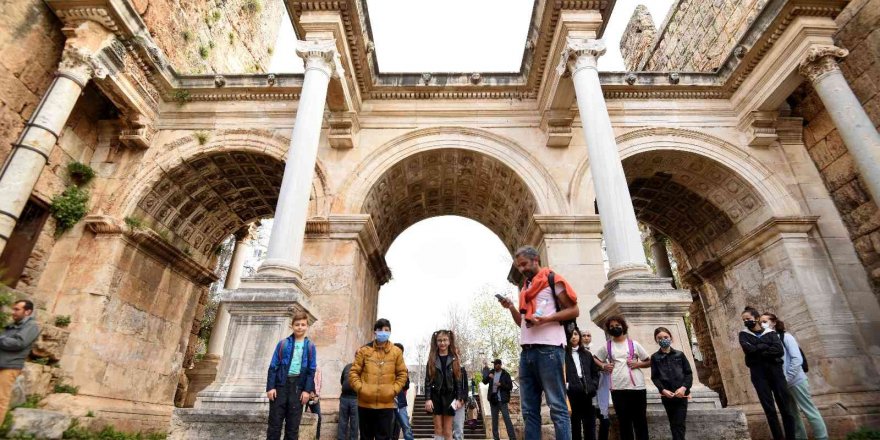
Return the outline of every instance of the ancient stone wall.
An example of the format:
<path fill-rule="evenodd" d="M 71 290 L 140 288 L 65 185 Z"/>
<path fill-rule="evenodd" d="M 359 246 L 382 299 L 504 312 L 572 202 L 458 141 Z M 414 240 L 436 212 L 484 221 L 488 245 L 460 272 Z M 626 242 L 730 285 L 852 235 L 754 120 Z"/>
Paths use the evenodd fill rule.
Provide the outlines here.
<path fill-rule="evenodd" d="M 61 56 L 64 40 L 61 30 L 61 24 L 49 8 L 40 0 L 23 0 L 12 2 L 5 2 L 0 17 L 0 51 L 3 55 L 0 59 L 0 160 L 5 160 L 11 149 L 11 145 L 20 134 L 27 120 L 33 112 L 51 81 Z"/>
<path fill-rule="evenodd" d="M 647 50 L 651 48 L 655 40 L 657 31 L 650 13 L 645 5 L 638 5 L 635 10 L 620 40 L 620 49 L 624 62 L 627 71 L 637 70 L 644 57 L 649 54 Z"/>
<path fill-rule="evenodd" d="M 647 46 L 650 53 L 646 55 L 637 51 L 624 51 L 624 63 L 629 70 L 664 71 L 687 71 L 710 72 L 718 68 L 746 31 L 766 4 L 768 0 L 678 0 L 671 6 L 670 13 L 653 42 Z M 633 23 L 644 20 L 643 16 L 637 13 L 632 17 L 629 28 L 637 29 L 642 26 Z M 635 37 L 628 35 L 623 38 L 629 43 Z"/>
<path fill-rule="evenodd" d="M 850 234 L 858 254 L 872 279 L 875 293 L 880 297 L 880 211 L 861 181 L 853 159 L 814 89 L 806 83 L 790 99 L 794 113 L 804 118 L 804 142 L 830 193 Z M 880 0 L 853 0 L 836 19 L 839 29 L 835 39 L 837 45 L 850 50 L 850 55 L 841 62 L 842 72 L 874 124 L 880 128 L 880 88 L 877 84 L 880 73 Z"/>
<path fill-rule="evenodd" d="M 283 14 L 283 1 L 276 0 L 133 0 L 133 4 L 144 20 L 157 42 L 176 70 L 183 73 L 199 74 L 208 73 L 250 73 L 263 72 L 268 69 Z"/>

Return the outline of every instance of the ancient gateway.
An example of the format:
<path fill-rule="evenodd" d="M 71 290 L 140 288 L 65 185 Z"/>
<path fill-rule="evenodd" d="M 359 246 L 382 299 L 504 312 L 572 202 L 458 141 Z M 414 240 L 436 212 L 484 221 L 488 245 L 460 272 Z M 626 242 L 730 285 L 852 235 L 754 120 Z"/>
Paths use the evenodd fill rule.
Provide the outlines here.
<path fill-rule="evenodd" d="M 703 382 L 695 387 L 691 425 L 723 438 L 767 438 L 766 425 L 736 341 L 742 307 L 756 304 L 784 317 L 809 359 L 812 391 L 834 436 L 880 423 L 880 134 L 880 95 L 875 81 L 880 77 L 880 0 L 694 0 L 677 2 L 658 31 L 644 8 L 637 9 L 620 44 L 628 72 L 598 72 L 597 61 L 607 50 L 601 38 L 614 7 L 614 0 L 536 1 L 519 73 L 393 74 L 379 71 L 366 0 L 193 1 L 181 11 L 171 0 L 21 0 L 5 6 L 0 22 L 0 158 L 0 260 L 7 285 L 36 302 L 52 367 L 29 363 L 25 380 L 49 408 L 82 417 L 87 411 L 121 429 L 171 431 L 174 438 L 260 438 L 265 416 L 265 368 L 274 343 L 286 332 L 291 309 L 309 313 L 324 375 L 325 437 L 332 438 L 339 372 L 370 334 L 380 287 L 392 276 L 383 257 L 394 238 L 413 223 L 436 215 L 461 215 L 485 224 L 512 250 L 521 243 L 539 246 L 545 262 L 565 274 L 580 293 L 581 327 L 620 311 L 632 320 L 635 339 L 650 340 L 654 326 L 670 327 L 678 341 L 688 341 L 683 317 L 689 313 L 702 353 Z M 267 255 L 256 275 L 225 291 L 207 356 L 193 368 L 193 355 L 210 285 L 216 280 L 217 246 L 232 233 L 243 240 L 249 223 L 275 217 Z M 284 7 L 298 35 L 295 52 L 305 60 L 305 74 L 239 73 L 265 62 Z M 668 266 L 648 267 L 639 221 L 671 242 L 684 286 L 670 286 Z M 50 380 L 79 387 L 76 395 L 51 393 Z M 666 435 L 663 412 L 651 412 L 658 435 Z M 611 271 L 603 265 L 603 238 Z"/>

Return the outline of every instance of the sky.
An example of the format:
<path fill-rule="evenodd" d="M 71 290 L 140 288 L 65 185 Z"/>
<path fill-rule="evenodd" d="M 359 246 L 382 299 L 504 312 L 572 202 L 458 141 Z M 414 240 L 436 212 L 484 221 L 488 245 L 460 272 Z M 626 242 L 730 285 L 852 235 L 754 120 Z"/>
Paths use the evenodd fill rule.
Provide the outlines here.
<path fill-rule="evenodd" d="M 381 72 L 504 72 L 519 71 L 534 1 L 530 0 L 445 0 L 442 7 L 436 7 L 432 0 L 367 0 L 374 42 Z M 643 3 L 647 6 L 657 27 L 661 26 L 674 0 L 617 0 L 604 35 L 608 53 L 599 60 L 600 71 L 624 71 L 619 46 L 620 38 L 636 6 Z M 268 72 L 277 73 L 299 73 L 303 71 L 302 61 L 296 57 L 293 46 L 296 37 L 289 20 L 285 15 Z"/>
<path fill-rule="evenodd" d="M 480 223 L 462 217 L 444 216 L 425 220 L 410 227 L 396 238 L 385 257 L 394 278 L 380 289 L 378 315 L 392 321 L 392 339 L 412 348 L 443 323 L 449 309 L 457 306 L 466 307 L 472 297 L 486 285 L 499 289 L 513 289 L 506 281 L 512 258 L 498 237 Z M 384 72 L 500 72 L 519 70 L 533 3 L 529 0 L 448 0 L 439 8 L 429 0 L 367 0 L 380 70 Z M 618 0 L 605 33 L 607 52 L 599 61 L 599 69 L 605 71 L 622 71 L 623 64 L 618 47 L 620 38 L 638 2 L 634 0 Z M 285 17 L 270 67 L 270 72 L 302 72 L 302 61 L 293 55 L 294 32 Z M 650 10 L 656 26 L 662 25 L 673 0 L 641 0 Z M 416 354 L 408 350 L 408 361 L 413 361 Z M 515 288 L 508 294 L 513 298 Z"/>

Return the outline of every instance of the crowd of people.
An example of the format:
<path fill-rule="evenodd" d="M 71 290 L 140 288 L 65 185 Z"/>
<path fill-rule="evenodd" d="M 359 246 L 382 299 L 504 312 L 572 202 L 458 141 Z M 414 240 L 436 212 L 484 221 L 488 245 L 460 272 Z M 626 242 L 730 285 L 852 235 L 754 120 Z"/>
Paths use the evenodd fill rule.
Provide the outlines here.
<path fill-rule="evenodd" d="M 541 439 L 541 402 L 546 401 L 557 439 L 608 440 L 611 423 L 609 408 L 613 402 L 621 440 L 648 440 L 648 397 L 644 370 L 650 369 L 650 378 L 665 409 L 673 439 L 678 440 L 686 437 L 687 411 L 694 376 L 687 355 L 674 348 L 673 331 L 659 326 L 652 332 L 658 349 L 653 353 L 629 336 L 627 318 L 617 315 L 606 318 L 603 327 L 606 337 L 594 352 L 590 350 L 593 335 L 573 324 L 579 313 L 576 294 L 564 277 L 541 265 L 538 250 L 527 246 L 518 250 L 513 264 L 525 278 L 517 303 L 498 295 L 499 304 L 510 312 L 511 319 L 520 329 L 521 350 L 518 379 L 525 439 Z M 828 439 L 823 418 L 812 402 L 807 375 L 807 362 L 796 341 L 776 315 L 747 307 L 741 315 L 745 327 L 738 336 L 757 396 L 763 408 L 774 440 L 808 438 L 799 411 L 804 413 L 817 439 Z M 374 324 L 374 339 L 357 350 L 353 363 L 346 365 L 339 380 L 342 388 L 339 406 L 338 439 L 385 440 L 402 436 L 407 440 L 413 439 L 406 395 L 410 385 L 402 345 L 390 342 L 391 323 L 381 318 Z M 308 321 L 304 312 L 293 316 L 292 334 L 278 343 L 270 363 L 267 384 L 270 412 L 267 439 L 280 439 L 283 423 L 286 440 L 297 439 L 301 415 L 306 407 L 320 416 L 320 381 L 315 347 L 306 336 Z M 432 333 L 425 374 L 425 411 L 433 416 L 434 440 L 461 440 L 464 426 L 478 416 L 476 382 L 469 379 L 456 345 L 456 335 L 447 329 Z M 500 415 L 510 440 L 518 438 L 508 409 L 514 381 L 500 359 L 495 359 L 491 369 L 485 360 L 481 374 L 491 412 L 493 439 L 499 440 Z"/>

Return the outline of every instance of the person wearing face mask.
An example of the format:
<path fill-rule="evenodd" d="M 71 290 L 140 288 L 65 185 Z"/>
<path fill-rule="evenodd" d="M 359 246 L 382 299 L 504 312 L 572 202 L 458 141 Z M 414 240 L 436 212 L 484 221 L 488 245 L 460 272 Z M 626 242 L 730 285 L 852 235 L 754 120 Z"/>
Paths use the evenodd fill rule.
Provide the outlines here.
<path fill-rule="evenodd" d="M 611 316 L 605 321 L 604 328 L 611 337 L 606 343 L 600 346 L 594 356 L 595 362 L 602 370 L 611 375 L 610 379 L 611 397 L 619 422 L 620 440 L 648 440 L 647 413 L 647 399 L 644 374 L 641 369 L 650 367 L 651 363 L 648 353 L 639 343 L 630 339 L 627 335 L 628 326 L 626 320 L 621 316 Z"/>
<path fill-rule="evenodd" d="M 820 440 L 828 440 L 827 428 L 821 414 L 812 400 L 803 354 L 797 341 L 791 333 L 786 332 L 785 324 L 772 313 L 765 313 L 760 317 L 762 328 L 773 330 L 780 336 L 784 348 L 783 369 L 788 387 L 789 397 L 787 405 L 795 424 L 795 435 L 797 440 L 804 440 L 808 439 L 806 430 L 798 409 L 805 415 L 812 428 L 815 439 Z"/>
<path fill-rule="evenodd" d="M 787 406 L 789 398 L 783 367 L 783 357 L 784 353 L 783 344 L 775 331 L 763 328 L 759 320 L 760 314 L 757 310 L 751 307 L 746 307 L 741 315 L 742 321 L 745 328 L 739 332 L 739 342 L 745 355 L 745 362 L 750 371 L 751 379 L 768 422 L 773 440 L 795 439 L 795 422 Z M 777 416 L 776 407 L 778 405 L 784 428 L 781 428 Z"/>
<path fill-rule="evenodd" d="M 686 431 L 686 420 L 688 399 L 693 380 L 693 374 L 688 360 L 684 353 L 672 348 L 672 333 L 666 327 L 657 327 L 654 332 L 655 340 L 661 348 L 651 356 L 651 380 L 660 392 L 662 403 L 667 413 L 673 440 L 684 440 Z"/>
<path fill-rule="evenodd" d="M 357 352 L 349 374 L 349 381 L 358 397 L 358 417 L 361 440 L 387 440 L 391 439 L 396 407 L 395 399 L 407 382 L 408 372 L 404 361 L 403 352 L 390 341 L 391 325 L 387 319 L 379 319 L 374 325 L 375 340 L 361 347 Z"/>

